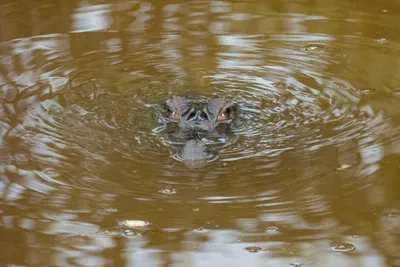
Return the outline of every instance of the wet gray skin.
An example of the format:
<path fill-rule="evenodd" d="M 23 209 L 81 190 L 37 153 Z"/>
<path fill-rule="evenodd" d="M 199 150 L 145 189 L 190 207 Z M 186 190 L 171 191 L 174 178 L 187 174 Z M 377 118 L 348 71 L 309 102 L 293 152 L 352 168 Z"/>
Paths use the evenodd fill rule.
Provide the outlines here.
<path fill-rule="evenodd" d="M 166 121 L 170 124 L 174 124 L 177 126 L 174 135 L 178 140 L 186 142 L 179 152 L 179 154 L 186 166 L 192 168 L 200 168 L 204 166 L 210 156 L 209 150 L 205 144 L 201 139 L 206 138 L 212 138 L 224 136 L 229 129 L 229 126 L 235 116 L 236 110 L 236 105 L 230 100 L 223 98 L 219 98 L 209 99 L 205 104 L 198 101 L 193 101 L 186 98 L 176 96 L 165 101 L 163 113 Z"/>

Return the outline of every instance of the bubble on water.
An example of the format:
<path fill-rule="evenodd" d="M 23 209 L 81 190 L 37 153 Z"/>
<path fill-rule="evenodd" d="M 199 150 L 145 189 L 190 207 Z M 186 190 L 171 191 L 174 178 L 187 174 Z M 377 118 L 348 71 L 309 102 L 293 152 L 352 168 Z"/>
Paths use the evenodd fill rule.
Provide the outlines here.
<path fill-rule="evenodd" d="M 377 43 L 383 44 L 387 44 L 389 41 L 385 38 L 379 38 L 375 40 Z"/>
<path fill-rule="evenodd" d="M 199 232 L 204 231 L 204 228 L 203 227 L 199 227 L 192 230 L 195 232 Z"/>
<path fill-rule="evenodd" d="M 141 228 L 149 225 L 150 223 L 146 221 L 136 220 L 123 220 L 118 222 L 119 225 L 124 226 L 130 228 Z"/>
<path fill-rule="evenodd" d="M 272 227 L 267 227 L 266 231 L 267 233 L 272 235 L 277 234 L 279 234 L 279 228 L 274 226 L 270 226 Z"/>
<path fill-rule="evenodd" d="M 314 52 L 312 53 L 318 52 L 322 52 L 326 50 L 326 47 L 324 45 L 318 44 L 308 44 L 304 46 L 300 49 L 303 51 L 308 52 Z"/>
<path fill-rule="evenodd" d="M 352 235 L 353 238 L 360 238 L 360 235 Z"/>
<path fill-rule="evenodd" d="M 257 253 L 263 250 L 262 249 L 261 247 L 254 246 L 250 246 L 245 248 L 248 252 L 254 253 Z"/>
<path fill-rule="evenodd" d="M 289 266 L 298 267 L 304 267 L 304 265 L 300 263 L 292 263 L 290 264 L 289 265 Z"/>
<path fill-rule="evenodd" d="M 355 250 L 355 246 L 349 243 L 333 243 L 331 246 L 334 251 L 339 252 L 351 252 L 351 251 Z"/>
<path fill-rule="evenodd" d="M 177 193 L 177 190 L 173 188 L 172 189 L 170 188 L 165 188 L 158 191 L 158 192 L 163 194 L 172 195 Z"/>
<path fill-rule="evenodd" d="M 198 212 L 199 210 L 199 208 L 194 208 L 193 211 Z"/>

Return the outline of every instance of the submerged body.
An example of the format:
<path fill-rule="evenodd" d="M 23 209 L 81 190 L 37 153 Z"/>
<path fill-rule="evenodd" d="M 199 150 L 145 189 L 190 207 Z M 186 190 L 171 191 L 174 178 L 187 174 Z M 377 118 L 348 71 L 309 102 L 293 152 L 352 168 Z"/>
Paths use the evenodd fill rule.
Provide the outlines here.
<path fill-rule="evenodd" d="M 185 143 L 185 144 L 181 152 L 181 158 L 182 158 L 185 165 L 190 168 L 198 168 L 202 167 L 206 164 L 209 153 L 207 151 L 206 146 L 202 141 L 198 140 L 190 140 Z"/>
<path fill-rule="evenodd" d="M 205 144 L 201 139 L 205 138 L 224 136 L 228 130 L 230 124 L 234 117 L 236 110 L 236 105 L 231 101 L 224 98 L 218 98 L 210 99 L 205 103 L 198 101 L 193 101 L 183 97 L 174 97 L 165 101 L 164 108 L 164 117 L 167 122 L 176 126 L 175 137 L 185 142 L 183 148 L 179 153 L 185 165 L 191 168 L 196 168 L 203 167 L 210 156 L 210 152 Z"/>

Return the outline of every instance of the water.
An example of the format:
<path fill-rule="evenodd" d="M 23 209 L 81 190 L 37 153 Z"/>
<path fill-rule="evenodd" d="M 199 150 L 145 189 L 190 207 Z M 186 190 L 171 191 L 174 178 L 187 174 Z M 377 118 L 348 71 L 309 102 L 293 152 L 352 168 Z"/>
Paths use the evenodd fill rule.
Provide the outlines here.
<path fill-rule="evenodd" d="M 375 266 L 400 266 L 399 156 L 400 84 L 397 66 L 400 59 L 398 34 L 400 6 L 394 2 L 312 1 L 193 1 L 189 2 L 155 1 L 44 1 L 9 1 L 0 5 L 0 261 L 3 266 L 242 266 Z M 213 141 L 219 152 L 201 169 L 190 169 L 177 159 L 173 145 L 158 119 L 159 103 L 175 94 L 193 98 L 229 97 L 239 105 L 240 110 L 228 138 Z"/>

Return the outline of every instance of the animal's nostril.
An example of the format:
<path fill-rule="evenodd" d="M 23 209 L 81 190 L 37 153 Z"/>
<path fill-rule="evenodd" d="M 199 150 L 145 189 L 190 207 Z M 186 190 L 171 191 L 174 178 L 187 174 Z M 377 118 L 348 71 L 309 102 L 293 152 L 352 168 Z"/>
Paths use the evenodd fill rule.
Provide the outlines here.
<path fill-rule="evenodd" d="M 190 113 L 187 118 L 188 121 L 194 120 L 197 116 L 197 111 L 194 111 L 190 112 Z"/>
<path fill-rule="evenodd" d="M 200 119 L 204 120 L 208 120 L 208 114 L 206 112 L 202 111 L 199 116 L 200 118 Z"/>

